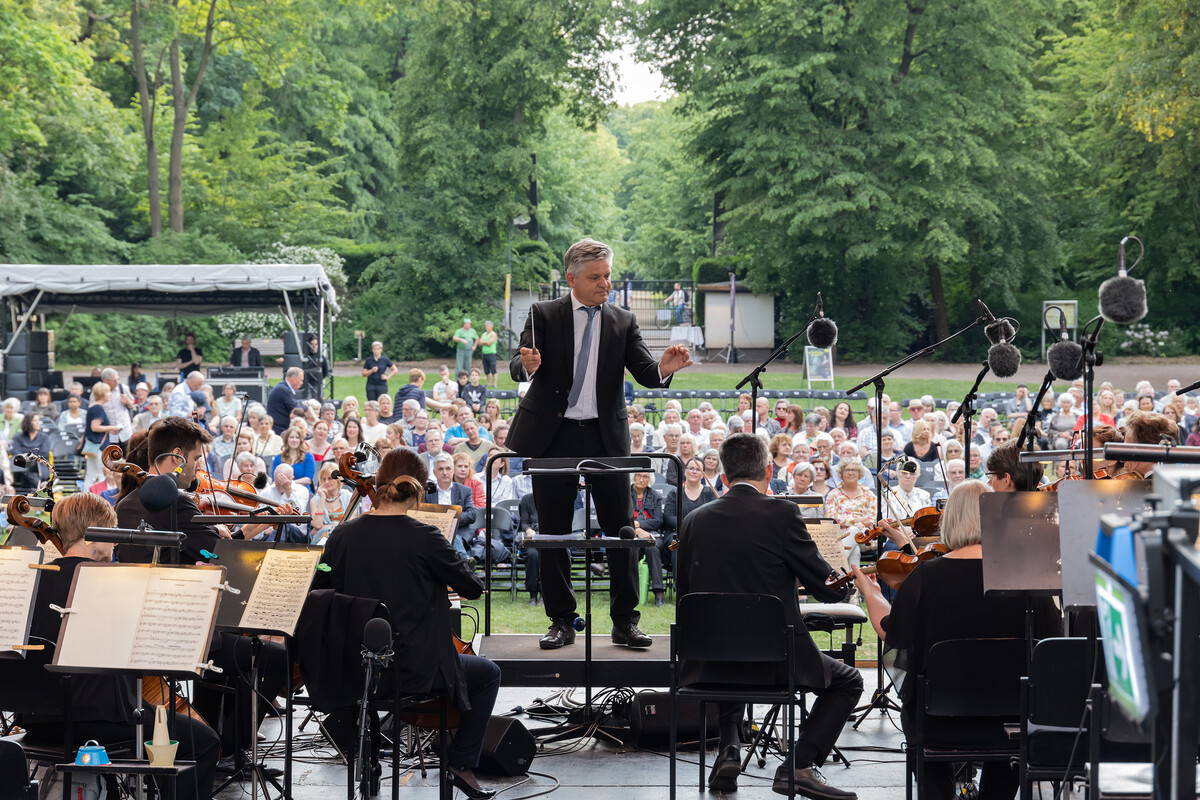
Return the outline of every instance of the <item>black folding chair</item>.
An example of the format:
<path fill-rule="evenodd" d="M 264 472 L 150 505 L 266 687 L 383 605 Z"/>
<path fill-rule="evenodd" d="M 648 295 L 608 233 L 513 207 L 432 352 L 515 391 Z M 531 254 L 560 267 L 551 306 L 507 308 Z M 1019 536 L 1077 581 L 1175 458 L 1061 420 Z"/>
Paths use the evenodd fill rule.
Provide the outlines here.
<path fill-rule="evenodd" d="M 9 740 L 0 740 L 0 796 L 14 800 L 38 800 L 39 782 L 31 777 L 28 770 L 28 761 L 23 749 L 17 742 Z"/>
<path fill-rule="evenodd" d="M 682 700 L 698 700 L 700 704 L 699 781 L 702 788 L 705 780 L 705 760 L 708 702 L 722 702 L 740 704 L 756 703 L 785 706 L 789 754 L 794 746 L 796 691 L 794 680 L 794 629 L 786 620 L 782 603 L 774 595 L 714 593 L 692 593 L 679 598 L 675 621 L 671 628 L 670 791 L 671 800 L 676 797 L 677 705 Z M 787 672 L 784 685 L 723 684 L 699 684 L 678 686 L 680 660 L 713 662 L 774 663 Z M 794 796 L 794 785 L 789 774 L 789 797 Z"/>
<path fill-rule="evenodd" d="M 1020 711 L 1020 679 L 1025 676 L 1027 668 L 1027 647 L 1025 639 L 1007 639 L 959 639 L 940 642 L 933 646 L 925 660 L 924 673 L 915 677 L 916 728 L 906 746 L 906 797 L 911 800 L 913 792 L 913 777 L 921 785 L 927 762 L 976 763 L 994 761 L 1011 761 L 1019 756 L 1018 742 L 981 746 L 958 743 L 954 746 L 930 745 L 926 740 L 926 717 L 992 718 L 1004 722 L 1017 722 Z"/>

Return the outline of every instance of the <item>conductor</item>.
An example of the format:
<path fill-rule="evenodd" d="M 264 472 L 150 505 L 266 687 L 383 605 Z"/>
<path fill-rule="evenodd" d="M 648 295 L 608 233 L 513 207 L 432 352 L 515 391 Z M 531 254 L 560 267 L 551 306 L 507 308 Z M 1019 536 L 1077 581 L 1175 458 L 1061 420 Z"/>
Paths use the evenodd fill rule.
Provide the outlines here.
<path fill-rule="evenodd" d="M 693 364 L 685 345 L 670 346 L 657 363 L 643 341 L 634 314 L 606 302 L 612 289 L 611 274 L 612 250 L 607 244 L 586 238 L 571 246 L 563 258 L 569 296 L 533 304 L 520 340 L 520 350 L 510 361 L 510 374 L 515 381 L 533 380 L 511 422 L 507 444 L 521 456 L 574 458 L 630 456 L 630 440 L 623 393 L 624 370 L 628 370 L 640 385 L 655 388 L 668 386 L 672 374 Z M 552 623 L 540 642 L 541 649 L 556 649 L 575 641 L 576 600 L 571 586 L 569 554 L 564 550 L 548 549 L 540 555 L 540 568 L 544 607 Z M 608 550 L 613 644 L 647 648 L 653 641 L 638 628 L 636 562 L 629 550 Z M 533 491 L 542 533 L 569 533 L 578 478 L 573 476 L 533 476 Z M 627 474 L 592 477 L 592 491 L 601 528 L 610 537 L 632 522 L 631 494 Z"/>

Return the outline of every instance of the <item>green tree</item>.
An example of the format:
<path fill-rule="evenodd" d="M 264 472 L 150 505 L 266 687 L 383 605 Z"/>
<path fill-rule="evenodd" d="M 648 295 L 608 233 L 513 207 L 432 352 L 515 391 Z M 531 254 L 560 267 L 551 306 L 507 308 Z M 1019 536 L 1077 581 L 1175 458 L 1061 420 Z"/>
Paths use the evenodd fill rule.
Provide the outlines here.
<path fill-rule="evenodd" d="M 714 4 L 690 0 L 650 0 L 632 8 L 644 55 L 656 59 L 673 87 L 685 94 L 685 110 L 697 123 L 690 144 L 712 170 L 712 189 L 721 193 L 728 223 L 727 249 L 746 257 L 750 283 L 761 290 L 780 290 L 781 328 L 800 324 L 813 304 L 815 289 L 825 289 L 827 307 L 842 320 L 842 357 L 887 356 L 906 349 L 914 337 L 939 336 L 975 315 L 963 300 L 978 293 L 1000 308 L 1016 303 L 1015 290 L 1053 276 L 1055 245 L 1045 165 L 1053 133 L 1033 124 L 1033 77 L 1039 38 L 1051 23 L 1052 3 L 937 2 L 787 3 L 777 0 Z"/>

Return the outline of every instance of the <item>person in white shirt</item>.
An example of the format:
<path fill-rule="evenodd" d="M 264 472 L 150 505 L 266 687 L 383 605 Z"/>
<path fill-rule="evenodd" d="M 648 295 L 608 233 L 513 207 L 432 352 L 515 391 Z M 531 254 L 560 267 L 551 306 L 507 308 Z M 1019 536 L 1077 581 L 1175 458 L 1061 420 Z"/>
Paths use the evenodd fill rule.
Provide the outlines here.
<path fill-rule="evenodd" d="M 457 396 L 458 387 L 456 381 L 452 378 L 448 365 L 442 365 L 439 370 L 440 380 L 434 385 L 432 396 L 426 398 L 426 407 L 439 410 L 444 407 L 449 405 Z"/>
<path fill-rule="evenodd" d="M 949 485 L 938 491 L 933 499 L 935 503 L 940 500 L 948 498 L 951 491 L 966 479 L 966 465 L 962 458 L 951 458 L 946 465 L 946 479 L 949 483 Z"/>
<path fill-rule="evenodd" d="M 887 501 L 895 518 L 900 519 L 909 517 L 919 509 L 932 506 L 933 500 L 927 491 L 915 485 L 920 472 L 920 463 L 914 459 L 905 459 L 899 466 L 897 479 L 898 485 L 885 495 Z"/>
<path fill-rule="evenodd" d="M 200 390 L 203 385 L 204 379 L 203 375 L 196 370 L 187 375 L 186 379 L 175 387 L 170 394 L 168 401 L 168 415 L 180 417 L 190 418 L 197 406 L 192 396 L 193 392 Z"/>
<path fill-rule="evenodd" d="M 378 401 L 372 400 L 366 403 L 364 407 L 365 420 L 362 424 L 363 440 L 372 445 L 385 436 L 387 429 L 387 425 L 380 422 L 381 407 Z"/>
<path fill-rule="evenodd" d="M 709 431 L 703 427 L 703 412 L 696 408 L 689 410 L 687 417 L 688 432 L 695 438 L 700 451 L 708 449 L 708 445 Z"/>
<path fill-rule="evenodd" d="M 274 482 L 261 493 L 263 497 L 278 502 L 290 504 L 301 515 L 307 511 L 310 496 L 308 489 L 294 482 L 294 473 L 291 465 L 282 463 L 274 470 Z"/>
<path fill-rule="evenodd" d="M 888 404 L 888 416 L 887 427 L 892 429 L 896 436 L 896 443 L 898 448 L 902 448 L 911 438 L 911 431 L 912 425 L 911 421 L 906 421 L 902 419 L 902 406 L 897 402 L 893 402 Z"/>
<path fill-rule="evenodd" d="M 130 409 L 135 405 L 134 395 L 127 385 L 120 383 L 115 369 L 107 368 L 101 372 L 101 380 L 110 387 L 109 399 L 102 405 L 111 425 L 120 426 L 120 431 L 110 435 L 110 440 L 122 444 L 128 441 L 133 431 L 132 421 Z"/>

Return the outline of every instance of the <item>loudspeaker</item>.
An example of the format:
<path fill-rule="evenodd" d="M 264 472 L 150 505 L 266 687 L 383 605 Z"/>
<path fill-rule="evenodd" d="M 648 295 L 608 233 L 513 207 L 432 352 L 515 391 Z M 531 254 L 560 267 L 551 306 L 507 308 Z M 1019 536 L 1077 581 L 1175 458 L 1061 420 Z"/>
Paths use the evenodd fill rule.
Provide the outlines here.
<path fill-rule="evenodd" d="M 668 691 L 643 690 L 637 694 L 630 719 L 630 730 L 634 743 L 640 747 L 652 747 L 669 743 L 670 733 L 670 713 L 671 697 Z M 683 701 L 677 707 L 677 738 L 679 742 L 694 742 L 700 738 L 700 701 Z M 718 734 L 716 703 L 709 703 L 707 733 L 707 738 L 716 738 Z"/>
<path fill-rule="evenodd" d="M 54 331 L 31 331 L 27 333 L 28 337 L 27 351 L 30 353 L 54 353 Z"/>
<path fill-rule="evenodd" d="M 27 374 L 28 384 L 34 388 L 40 387 L 55 388 L 61 388 L 63 385 L 63 375 L 61 371 L 48 370 L 44 369 L 30 369 Z"/>
<path fill-rule="evenodd" d="M 53 370 L 55 367 L 55 354 L 52 352 L 42 352 L 30 351 L 28 354 L 29 366 L 31 370 Z"/>
<path fill-rule="evenodd" d="M 12 354 L 25 355 L 28 350 L 28 331 L 16 335 L 9 333 L 5 334 L 3 340 L 6 348 L 10 342 L 15 342 L 9 350 L 10 357 Z"/>
<path fill-rule="evenodd" d="M 301 342 L 297 342 L 295 337 L 291 331 L 286 331 L 283 335 L 284 351 L 285 357 L 288 355 L 298 355 L 302 352 L 301 346 L 308 336 L 308 332 L 300 332 Z"/>
<path fill-rule="evenodd" d="M 297 354 L 285 353 L 283 360 L 283 375 L 286 376 L 287 370 L 293 367 L 303 367 L 303 363 L 301 357 Z"/>
<path fill-rule="evenodd" d="M 532 735 L 519 720 L 507 717 L 492 716 L 485 731 L 479 765 L 477 771 L 486 775 L 513 776 L 526 774 L 536 753 L 536 744 Z"/>
<path fill-rule="evenodd" d="M 29 357 L 22 352 L 17 354 L 15 350 L 4 358 L 4 371 L 11 374 L 17 373 L 24 374 L 29 371 Z"/>
<path fill-rule="evenodd" d="M 25 373 L 6 373 L 6 394 L 20 398 L 24 397 L 28 389 L 28 381 Z"/>

